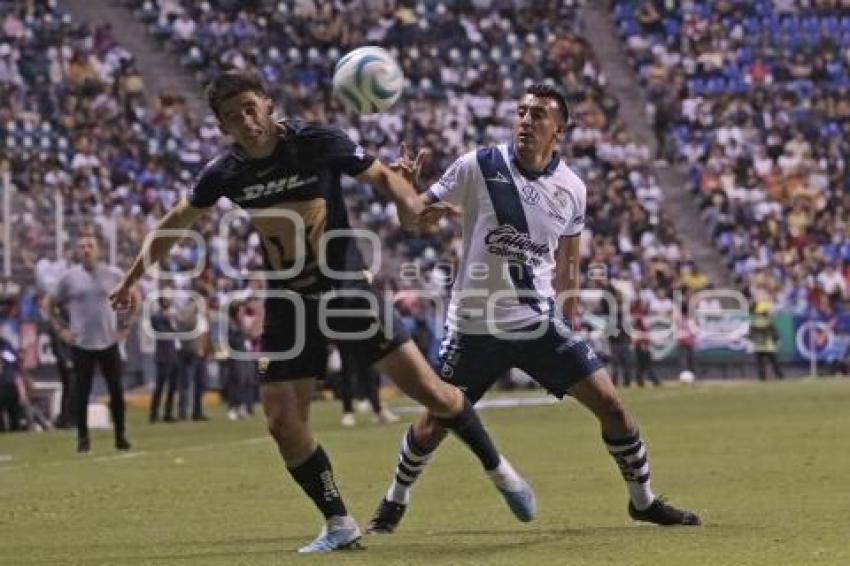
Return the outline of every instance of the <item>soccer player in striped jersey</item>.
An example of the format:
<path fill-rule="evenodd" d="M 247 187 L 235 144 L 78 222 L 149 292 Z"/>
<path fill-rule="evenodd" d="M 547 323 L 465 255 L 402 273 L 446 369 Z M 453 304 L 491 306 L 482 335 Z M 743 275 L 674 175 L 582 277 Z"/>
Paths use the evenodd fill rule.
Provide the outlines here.
<path fill-rule="evenodd" d="M 443 343 L 440 372 L 443 379 L 459 387 L 473 404 L 478 401 L 495 380 L 512 367 L 521 368 L 556 397 L 571 396 L 597 416 L 605 446 L 620 469 L 629 495 L 628 512 L 633 519 L 663 525 L 700 525 L 697 515 L 674 507 L 655 495 L 650 485 L 650 467 L 647 450 L 635 419 L 625 408 L 604 366 L 594 351 L 563 322 L 574 318 L 579 287 L 579 237 L 583 228 L 586 203 L 586 187 L 554 151 L 567 126 L 569 117 L 566 100 L 555 87 L 540 84 L 531 86 L 519 102 L 510 144 L 481 148 L 460 157 L 422 197 L 426 207 L 421 214 L 430 221 L 447 213 L 454 205 L 463 207 L 463 254 L 447 315 L 448 334 Z M 368 528 L 371 533 L 390 533 L 396 529 L 408 505 L 412 486 L 445 436 L 445 429 L 428 413 L 412 425 L 403 438 L 395 476 Z M 409 151 L 399 166 L 415 183 L 421 158 L 413 162 Z"/>

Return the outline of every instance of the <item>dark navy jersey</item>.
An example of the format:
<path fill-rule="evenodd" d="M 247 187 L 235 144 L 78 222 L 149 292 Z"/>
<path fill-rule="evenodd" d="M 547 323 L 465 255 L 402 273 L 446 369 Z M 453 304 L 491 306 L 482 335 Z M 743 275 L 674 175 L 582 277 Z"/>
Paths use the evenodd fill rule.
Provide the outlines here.
<path fill-rule="evenodd" d="M 287 288 L 303 293 L 313 293 L 334 287 L 336 283 L 320 271 L 318 264 L 320 260 L 331 270 L 343 272 L 364 272 L 364 262 L 353 237 L 344 235 L 328 238 L 323 254 L 319 248 L 322 235 L 329 231 L 350 228 L 340 186 L 340 174 L 356 176 L 372 165 L 375 160 L 338 128 L 297 121 L 281 121 L 284 130 L 272 155 L 262 159 L 251 159 L 236 146 L 228 148 L 208 163 L 200 173 L 187 199 L 192 206 L 202 208 L 211 206 L 221 197 L 226 197 L 251 213 L 251 222 L 261 237 L 266 271 L 271 272 L 291 271 L 296 262 L 304 267 L 292 277 L 269 276 L 269 288 Z M 293 214 L 301 218 L 303 231 L 292 218 Z M 298 240 L 303 235 L 303 246 Z"/>

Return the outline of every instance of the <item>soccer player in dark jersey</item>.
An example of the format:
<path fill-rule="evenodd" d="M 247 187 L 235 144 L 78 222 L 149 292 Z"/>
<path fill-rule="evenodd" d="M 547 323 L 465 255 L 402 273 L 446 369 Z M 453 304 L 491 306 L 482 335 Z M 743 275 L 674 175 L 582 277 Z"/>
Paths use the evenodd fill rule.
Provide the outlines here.
<path fill-rule="evenodd" d="M 475 404 L 498 378 L 514 367 L 521 368 L 558 399 L 568 394 L 591 411 L 600 423 L 603 442 L 620 469 L 629 494 L 628 513 L 633 519 L 664 525 L 700 525 L 697 515 L 676 508 L 655 496 L 651 488 L 648 455 L 635 420 L 625 408 L 598 354 L 561 319 L 560 313 L 572 320 L 576 317 L 579 286 L 579 242 L 585 219 L 586 188 L 555 151 L 569 119 L 566 100 L 555 87 L 533 84 L 518 102 L 511 144 L 480 148 L 461 156 L 429 190 L 422 194 L 423 216 L 441 217 L 455 205 L 463 206 L 463 255 L 455 281 L 447 318 L 448 333 L 442 345 L 440 374 L 446 381 L 458 385 Z M 396 529 L 408 505 L 411 487 L 425 467 L 446 433 L 439 421 L 426 414 L 408 430 L 393 480 L 368 528 L 371 533 L 391 533 Z M 406 150 L 400 167 L 412 182 L 416 182 L 416 164 Z M 407 445 L 418 447 L 416 452 L 409 451 Z"/>
<path fill-rule="evenodd" d="M 439 380 L 403 329 L 394 312 L 387 313 L 369 285 L 369 275 L 351 234 L 338 231 L 350 228 L 340 188 L 340 174 L 346 174 L 385 191 L 396 204 L 403 227 L 415 228 L 422 205 L 409 181 L 369 155 L 336 128 L 287 119 L 275 121 L 272 101 L 259 78 L 253 73 L 230 71 L 219 76 L 207 89 L 207 99 L 222 128 L 236 142 L 203 168 L 188 198 L 177 204 L 156 226 L 162 232 L 147 242 L 111 298 L 116 310 L 131 306 L 130 288 L 144 274 L 146 256 L 151 264 L 158 262 L 179 238 L 173 234 L 189 227 L 223 195 L 249 211 L 262 242 L 269 288 L 262 341 L 264 357 L 258 359 L 262 401 L 270 432 L 291 475 L 323 514 L 327 523 L 318 537 L 300 552 L 322 552 L 355 546 L 361 532 L 347 510 L 335 481 L 328 456 L 317 441 L 308 422 L 309 406 L 316 379 L 325 373 L 327 339 L 334 330 L 339 348 L 353 353 L 364 366 L 374 364 L 410 396 L 421 403 L 474 452 L 518 519 L 531 520 L 537 507 L 530 487 L 497 451 L 468 401 L 458 389 Z"/>

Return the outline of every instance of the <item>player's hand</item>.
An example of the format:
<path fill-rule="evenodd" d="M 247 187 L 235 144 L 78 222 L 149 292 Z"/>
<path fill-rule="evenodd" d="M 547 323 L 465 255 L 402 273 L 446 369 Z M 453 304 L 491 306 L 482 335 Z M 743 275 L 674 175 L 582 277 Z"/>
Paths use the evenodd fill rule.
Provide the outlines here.
<path fill-rule="evenodd" d="M 131 286 L 123 282 L 111 292 L 109 296 L 109 300 L 112 307 L 115 311 L 135 311 L 136 305 L 136 297 Z"/>
<path fill-rule="evenodd" d="M 424 230 L 435 227 L 441 219 L 458 214 L 460 210 L 454 205 L 444 201 L 438 201 L 423 208 L 418 217 L 418 223 L 420 228 Z"/>
<path fill-rule="evenodd" d="M 409 182 L 416 187 L 420 180 L 422 167 L 431 154 L 431 151 L 427 149 L 420 149 L 415 155 L 408 145 L 404 142 L 401 143 L 401 153 L 398 160 L 389 165 L 391 169 L 402 176 Z"/>

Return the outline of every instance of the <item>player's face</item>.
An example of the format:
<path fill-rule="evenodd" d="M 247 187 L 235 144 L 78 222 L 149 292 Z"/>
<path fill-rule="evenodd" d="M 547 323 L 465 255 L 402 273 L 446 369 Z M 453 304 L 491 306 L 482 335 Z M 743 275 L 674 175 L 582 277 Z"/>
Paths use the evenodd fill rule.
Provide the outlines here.
<path fill-rule="evenodd" d="M 77 251 L 81 262 L 86 265 L 93 265 L 99 258 L 99 248 L 96 238 L 84 237 L 77 242 Z"/>
<path fill-rule="evenodd" d="M 219 119 L 222 129 L 250 154 L 262 153 L 270 147 L 273 149 L 275 143 L 277 131 L 276 125 L 272 115 L 273 111 L 273 104 L 270 99 L 252 91 L 245 91 L 229 98 L 222 102 L 219 108 Z"/>
<path fill-rule="evenodd" d="M 519 100 L 513 131 L 513 140 L 517 151 L 524 154 L 547 157 L 553 150 L 559 135 L 565 131 L 564 119 L 561 114 L 556 101 L 552 99 L 540 97 L 532 94 L 527 94 Z"/>

